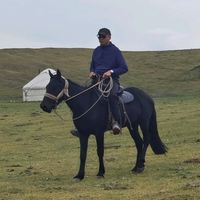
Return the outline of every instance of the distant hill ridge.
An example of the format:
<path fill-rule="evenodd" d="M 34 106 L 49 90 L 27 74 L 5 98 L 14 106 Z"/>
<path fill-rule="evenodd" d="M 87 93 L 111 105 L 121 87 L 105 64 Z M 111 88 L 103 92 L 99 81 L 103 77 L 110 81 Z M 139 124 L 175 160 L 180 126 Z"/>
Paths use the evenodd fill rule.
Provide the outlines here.
<path fill-rule="evenodd" d="M 188 50 L 164 51 L 133 52 L 129 51 L 122 51 L 129 68 L 129 72 L 127 74 L 120 76 L 121 84 L 125 87 L 131 87 L 133 86 L 138 87 L 155 96 L 160 96 L 192 94 L 200 93 L 200 49 L 192 49 Z M 40 49 L 4 49 L 0 50 L 0 67 L 1 71 L 0 76 L 0 99 L 10 100 L 22 98 L 22 87 L 40 72 L 47 68 L 57 69 L 57 68 L 61 70 L 63 76 L 72 80 L 80 84 L 85 84 L 85 82 L 88 78 L 89 70 L 93 49 L 75 48 L 44 48 Z"/>

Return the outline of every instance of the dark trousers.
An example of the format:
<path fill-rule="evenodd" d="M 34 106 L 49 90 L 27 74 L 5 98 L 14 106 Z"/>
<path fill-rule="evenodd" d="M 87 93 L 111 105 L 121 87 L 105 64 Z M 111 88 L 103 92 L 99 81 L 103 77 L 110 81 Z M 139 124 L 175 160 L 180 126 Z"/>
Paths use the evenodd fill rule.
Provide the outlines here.
<path fill-rule="evenodd" d="M 117 94 L 116 93 L 118 92 L 119 88 L 120 85 L 118 80 L 114 80 L 113 78 L 113 87 L 111 91 L 110 90 L 109 100 L 110 108 L 113 115 L 115 121 L 119 123 L 117 124 L 120 124 L 120 109 L 117 97 Z"/>

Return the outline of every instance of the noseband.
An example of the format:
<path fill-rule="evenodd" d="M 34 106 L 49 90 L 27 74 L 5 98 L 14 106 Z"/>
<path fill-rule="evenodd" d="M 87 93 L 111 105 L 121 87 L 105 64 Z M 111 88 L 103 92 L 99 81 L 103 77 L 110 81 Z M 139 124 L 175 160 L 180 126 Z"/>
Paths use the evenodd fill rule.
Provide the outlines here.
<path fill-rule="evenodd" d="M 59 100 L 59 99 L 65 95 L 68 97 L 70 97 L 68 93 L 68 89 L 69 83 L 66 79 L 64 79 L 65 81 L 65 85 L 62 91 L 56 96 L 53 95 L 49 93 L 45 93 L 45 95 L 44 96 L 49 98 L 55 101 L 56 101 L 56 104 Z"/>

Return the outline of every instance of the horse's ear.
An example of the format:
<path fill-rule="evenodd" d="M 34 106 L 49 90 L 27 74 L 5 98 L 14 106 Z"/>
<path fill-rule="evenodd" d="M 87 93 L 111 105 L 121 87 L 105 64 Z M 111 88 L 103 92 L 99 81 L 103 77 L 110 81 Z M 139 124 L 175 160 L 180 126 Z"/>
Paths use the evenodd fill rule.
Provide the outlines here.
<path fill-rule="evenodd" d="M 48 70 L 49 72 L 50 77 L 51 77 L 52 79 L 53 75 L 50 70 Z"/>
<path fill-rule="evenodd" d="M 61 77 L 61 73 L 59 69 L 57 69 L 57 78 L 60 79 Z"/>

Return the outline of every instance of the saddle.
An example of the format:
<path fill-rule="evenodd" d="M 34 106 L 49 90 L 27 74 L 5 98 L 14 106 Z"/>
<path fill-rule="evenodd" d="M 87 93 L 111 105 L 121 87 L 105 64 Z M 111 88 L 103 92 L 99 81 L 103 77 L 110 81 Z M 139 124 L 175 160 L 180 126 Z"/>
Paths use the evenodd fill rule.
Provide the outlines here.
<path fill-rule="evenodd" d="M 124 91 L 124 87 L 122 86 L 120 86 L 118 92 L 117 91 L 117 96 L 121 98 L 123 102 L 124 103 L 128 103 L 134 100 L 134 96 L 130 93 L 126 91 Z"/>

